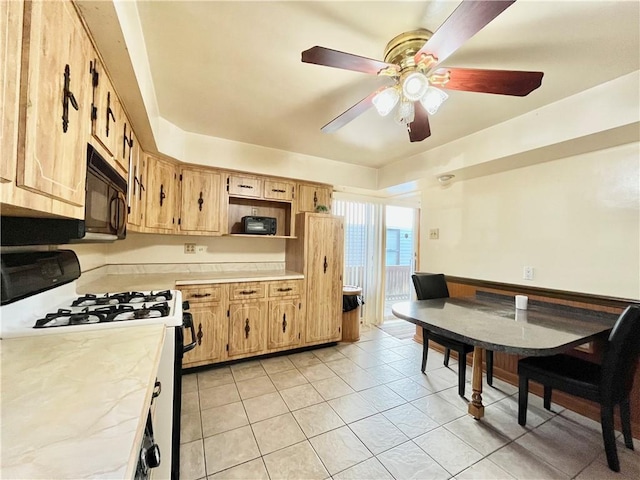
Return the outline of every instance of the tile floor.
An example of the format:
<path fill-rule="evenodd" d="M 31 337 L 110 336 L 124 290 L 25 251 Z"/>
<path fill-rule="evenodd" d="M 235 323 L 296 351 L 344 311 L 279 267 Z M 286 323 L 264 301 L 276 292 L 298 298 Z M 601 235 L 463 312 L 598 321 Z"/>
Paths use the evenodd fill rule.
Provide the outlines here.
<path fill-rule="evenodd" d="M 300 353 L 226 366 L 184 376 L 181 442 L 181 476 L 182 480 L 213 479 L 475 479 L 640 479 L 640 442 L 636 442 L 636 451 L 627 450 L 619 438 L 618 451 L 621 463 L 621 474 L 608 470 L 598 423 L 555 405 L 550 412 L 543 410 L 540 397 L 531 395 L 526 429 L 517 424 L 517 388 L 498 380 L 484 391 L 485 417 L 477 422 L 465 413 L 472 386 L 467 384 L 466 399 L 457 396 L 457 365 L 453 360 L 448 368 L 444 367 L 440 353 L 430 352 L 426 376 L 420 372 L 421 346 L 410 339 L 400 340 L 374 327 L 361 333 L 360 341 Z"/>

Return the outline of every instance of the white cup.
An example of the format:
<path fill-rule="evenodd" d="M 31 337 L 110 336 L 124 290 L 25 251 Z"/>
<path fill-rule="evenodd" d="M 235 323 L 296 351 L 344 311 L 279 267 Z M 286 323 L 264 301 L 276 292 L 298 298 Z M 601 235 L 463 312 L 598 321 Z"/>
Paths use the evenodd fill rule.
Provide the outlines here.
<path fill-rule="evenodd" d="M 516 295 L 515 298 L 515 305 L 516 309 L 525 310 L 527 310 L 528 301 L 528 297 L 523 295 Z"/>

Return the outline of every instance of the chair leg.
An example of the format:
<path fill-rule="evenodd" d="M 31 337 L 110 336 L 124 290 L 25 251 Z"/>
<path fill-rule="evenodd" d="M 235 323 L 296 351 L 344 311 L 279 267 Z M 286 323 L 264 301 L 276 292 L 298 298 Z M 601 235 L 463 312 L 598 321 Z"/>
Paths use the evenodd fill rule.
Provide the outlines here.
<path fill-rule="evenodd" d="M 622 428 L 623 435 L 626 447 L 633 450 L 634 449 L 633 442 L 631 427 L 630 408 L 629 398 L 628 397 L 620 402 L 620 413 Z"/>
<path fill-rule="evenodd" d="M 424 373 L 426 368 L 428 353 L 428 335 L 427 331 L 424 327 L 423 330 L 423 355 L 422 359 L 421 372 Z"/>
<path fill-rule="evenodd" d="M 518 412 L 518 423 L 522 426 L 526 425 L 526 421 L 528 404 L 528 378 L 520 373 L 519 380 L 519 389 Z"/>
<path fill-rule="evenodd" d="M 620 471 L 619 461 L 618 458 L 615 441 L 614 424 L 613 405 L 603 405 L 601 407 L 601 426 L 607 460 L 610 469 L 616 472 Z"/>
<path fill-rule="evenodd" d="M 449 363 L 450 355 L 450 350 L 449 348 L 445 348 L 444 361 L 444 365 L 448 367 Z"/>
<path fill-rule="evenodd" d="M 551 410 L 551 405 L 552 389 L 550 386 L 544 385 L 544 392 L 543 396 L 544 404 L 544 408 L 547 410 Z"/>
<path fill-rule="evenodd" d="M 491 386 L 493 385 L 493 351 L 488 350 L 487 352 L 486 350 L 486 371 L 487 383 L 490 387 Z"/>
<path fill-rule="evenodd" d="M 466 353 L 463 351 L 458 351 L 459 364 L 458 367 L 459 368 L 458 375 L 458 390 L 459 396 L 464 397 L 465 393 L 465 387 L 466 365 Z"/>

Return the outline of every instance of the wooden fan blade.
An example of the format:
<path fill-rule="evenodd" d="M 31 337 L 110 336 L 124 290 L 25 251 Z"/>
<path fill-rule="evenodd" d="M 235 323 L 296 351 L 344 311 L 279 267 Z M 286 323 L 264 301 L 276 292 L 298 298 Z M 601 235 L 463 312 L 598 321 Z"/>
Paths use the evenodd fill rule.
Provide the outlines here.
<path fill-rule="evenodd" d="M 541 86 L 543 72 L 516 71 L 452 68 L 447 70 L 450 72 L 450 79 L 442 88 L 446 89 L 516 96 L 526 96 L 534 90 Z"/>
<path fill-rule="evenodd" d="M 415 55 L 415 62 L 418 63 L 423 54 L 432 54 L 440 64 L 459 48 L 469 39 L 487 25 L 512 4 L 516 0 L 494 0 L 486 1 L 464 0 L 452 13 L 425 44 Z"/>
<path fill-rule="evenodd" d="M 379 90 L 376 90 L 359 102 L 354 105 L 337 117 L 322 127 L 321 130 L 325 133 L 332 133 L 339 129 L 369 109 L 373 105 L 372 100 Z"/>
<path fill-rule="evenodd" d="M 388 68 L 399 69 L 396 65 L 376 60 L 347 53 L 318 46 L 315 46 L 302 52 L 302 62 L 356 71 L 374 75 L 384 69 Z"/>
<path fill-rule="evenodd" d="M 414 108 L 415 114 L 413 122 L 408 125 L 409 137 L 411 142 L 418 142 L 424 140 L 431 135 L 427 111 L 420 102 L 414 102 Z"/>

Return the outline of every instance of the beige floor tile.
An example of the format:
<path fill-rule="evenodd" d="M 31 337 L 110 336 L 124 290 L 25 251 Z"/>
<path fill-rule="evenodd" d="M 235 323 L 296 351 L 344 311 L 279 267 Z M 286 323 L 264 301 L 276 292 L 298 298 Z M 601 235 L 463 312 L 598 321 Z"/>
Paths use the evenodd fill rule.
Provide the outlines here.
<path fill-rule="evenodd" d="M 393 362 L 386 363 L 404 375 L 408 377 L 415 375 L 421 374 L 421 360 L 416 361 L 407 359 L 402 360 Z"/>
<path fill-rule="evenodd" d="M 274 392 L 242 401 L 251 424 L 260 421 L 286 413 L 290 410 L 277 392 Z"/>
<path fill-rule="evenodd" d="M 404 399 L 387 387 L 383 385 L 380 385 L 369 389 L 363 390 L 359 392 L 361 396 L 375 407 L 379 411 L 383 411 L 407 403 Z"/>
<path fill-rule="evenodd" d="M 310 383 L 337 376 L 334 372 L 324 364 L 318 364 L 305 367 L 301 367 L 300 371 Z"/>
<path fill-rule="evenodd" d="M 262 458 L 258 458 L 242 464 L 241 464 L 208 477 L 209 480 L 269 480 L 269 476 L 268 474 Z"/>
<path fill-rule="evenodd" d="M 271 480 L 322 480 L 328 478 L 329 474 L 316 453 L 308 441 L 304 441 L 295 445 L 291 446 L 264 456 L 265 464 Z"/>
<path fill-rule="evenodd" d="M 331 430 L 335 429 L 344 425 L 344 423 L 341 419 L 329 405 L 328 403 L 322 403 L 294 411 L 293 415 L 307 437 L 309 438 Z"/>
<path fill-rule="evenodd" d="M 409 438 L 405 435 L 387 419 L 381 414 L 377 414 L 350 424 L 349 427 L 373 454 L 377 455 L 385 451 L 409 440 Z"/>
<path fill-rule="evenodd" d="M 237 382 L 239 382 L 264 376 L 267 375 L 266 371 L 258 361 L 254 361 L 247 364 L 241 364 L 235 365 L 231 367 L 234 379 Z"/>
<path fill-rule="evenodd" d="M 245 426 L 237 429 L 218 434 L 207 438 L 204 441 L 207 474 L 210 475 L 259 457 L 260 453 L 250 426 Z"/>
<path fill-rule="evenodd" d="M 491 461 L 510 473 L 511 475 L 520 480 L 556 480 L 569 479 L 570 476 L 558 470 L 521 446 L 515 443 L 511 443 L 487 457 Z"/>
<path fill-rule="evenodd" d="M 434 370 L 427 370 L 426 373 L 420 373 L 407 377 L 432 393 L 438 392 L 455 387 L 457 392 L 457 379 L 453 382 L 436 375 L 431 374 Z M 439 368 L 442 368 L 441 364 Z"/>
<path fill-rule="evenodd" d="M 373 340 L 362 341 L 358 343 L 358 347 L 366 352 L 370 353 L 379 351 L 387 348 L 381 343 L 381 339 L 371 339 Z"/>
<path fill-rule="evenodd" d="M 339 375 L 350 372 L 359 371 L 363 371 L 363 369 L 356 364 L 349 358 L 343 358 L 337 360 L 331 361 L 326 363 L 326 366 Z"/>
<path fill-rule="evenodd" d="M 378 413 L 375 407 L 362 398 L 358 393 L 355 393 L 334 399 L 328 402 L 330 405 L 342 419 L 347 424 Z"/>
<path fill-rule="evenodd" d="M 382 365 L 366 369 L 367 373 L 381 383 L 384 384 L 405 378 L 405 375 L 400 372 L 389 365 L 384 364 L 386 365 Z"/>
<path fill-rule="evenodd" d="M 510 442 L 509 438 L 496 431 L 483 420 L 478 421 L 467 415 L 463 415 L 458 419 L 444 425 L 444 427 L 478 451 L 484 455 L 488 455 Z"/>
<path fill-rule="evenodd" d="M 634 473 L 633 469 L 624 468 L 625 466 L 621 464 L 621 468 L 620 472 L 615 472 L 610 469 L 606 463 L 606 460 L 603 456 L 604 461 L 597 460 L 593 462 L 582 471 L 575 477 L 575 480 L 635 480 L 639 479 L 637 461 L 635 471 Z"/>
<path fill-rule="evenodd" d="M 313 354 L 317 357 L 323 362 L 327 362 L 340 359 L 346 358 L 337 348 L 333 347 L 325 347 L 317 350 L 313 350 Z"/>
<path fill-rule="evenodd" d="M 529 402 L 527 409 L 527 418 L 526 425 L 520 428 L 527 430 L 533 429 L 555 416 L 555 414 L 548 411 L 533 404 L 533 402 Z M 518 412 L 518 395 L 507 397 L 491 405 L 491 410 L 500 410 L 505 413 L 508 417 L 515 419 L 515 423 L 517 424 Z M 514 438 L 511 435 L 510 438 Z"/>
<path fill-rule="evenodd" d="M 409 438 L 415 438 L 439 426 L 439 424 L 412 405 L 408 403 L 402 405 L 382 412 L 382 414 Z"/>
<path fill-rule="evenodd" d="M 450 477 L 449 473 L 440 466 L 427 454 L 414 443 L 409 441 L 385 452 L 376 457 L 396 479 L 409 480 L 421 480 L 425 479 L 436 480 L 444 480 Z"/>
<path fill-rule="evenodd" d="M 355 393 L 353 389 L 339 377 L 334 375 L 333 377 L 311 383 L 314 387 L 325 400 L 329 400 L 350 394 Z"/>
<path fill-rule="evenodd" d="M 287 358 L 298 368 L 301 368 L 307 366 L 314 365 L 322 363 L 322 361 L 310 351 L 289 355 Z"/>
<path fill-rule="evenodd" d="M 386 352 L 381 352 L 381 354 L 373 354 L 366 352 L 364 352 L 355 356 L 349 357 L 355 364 L 364 369 L 373 367 L 378 365 L 385 364 L 384 358 L 386 358 Z M 398 359 L 402 358 L 398 356 Z"/>
<path fill-rule="evenodd" d="M 238 428 L 249 424 L 242 402 L 235 402 L 202 411 L 202 427 L 204 438 L 220 433 Z"/>
<path fill-rule="evenodd" d="M 467 411 L 450 404 L 450 403 L 443 399 L 432 394 L 431 395 L 423 397 L 410 403 L 415 406 L 434 420 L 441 425 L 467 415 Z"/>
<path fill-rule="evenodd" d="M 456 475 L 456 479 L 461 480 L 512 480 L 514 477 L 504 470 L 489 460 L 487 459 L 483 459 Z"/>
<path fill-rule="evenodd" d="M 359 391 L 370 388 L 380 385 L 380 382 L 366 372 L 363 370 L 361 371 L 347 372 L 339 375 L 352 389 Z"/>
<path fill-rule="evenodd" d="M 242 381 L 237 381 L 236 384 L 240 396 L 243 400 L 277 391 L 269 376 L 262 376 Z"/>
<path fill-rule="evenodd" d="M 260 362 L 267 374 L 271 374 L 285 371 L 295 369 L 295 367 L 291 361 L 285 356 L 280 356 L 262 360 Z"/>
<path fill-rule="evenodd" d="M 444 428 L 440 427 L 412 440 L 441 466 L 447 470 L 450 474 L 455 475 L 482 459 L 483 455 L 464 442 L 459 438 Z"/>
<path fill-rule="evenodd" d="M 325 433 L 312 438 L 309 441 L 326 467 L 330 474 L 334 474 L 353 466 L 372 456 L 371 452 L 364 445 L 349 428 L 345 426 Z"/>
<path fill-rule="evenodd" d="M 260 450 L 263 456 L 265 455 L 305 440 L 305 436 L 297 423 L 291 413 L 286 414 L 270 418 L 251 425 Z"/>
<path fill-rule="evenodd" d="M 291 411 L 297 410 L 308 406 L 323 402 L 323 399 L 317 391 L 316 391 L 311 384 L 306 384 L 279 391 L 283 399 Z"/>
<path fill-rule="evenodd" d="M 181 411 L 184 412 L 195 413 L 199 412 L 200 408 L 199 394 L 196 390 L 192 392 L 182 393 L 181 404 Z"/>
<path fill-rule="evenodd" d="M 378 460 L 374 457 L 364 461 L 333 476 L 334 480 L 361 480 L 365 479 L 376 480 L 394 480 L 392 476 Z"/>
<path fill-rule="evenodd" d="M 277 390 L 282 390 L 290 388 L 307 383 L 309 381 L 297 370 L 291 370 L 269 374 L 269 375 Z"/>
<path fill-rule="evenodd" d="M 205 462 L 203 442 L 202 439 L 180 445 L 180 477 L 185 480 L 195 480 L 203 478 L 206 474 L 205 469 Z"/>
<path fill-rule="evenodd" d="M 202 439 L 203 437 L 202 433 L 201 418 L 200 412 L 184 412 L 181 414 L 180 433 L 180 443 L 188 443 L 198 439 Z"/>
<path fill-rule="evenodd" d="M 230 384 L 234 383 L 234 379 L 229 367 L 222 367 L 200 372 L 197 375 L 199 389 L 206 389 L 218 386 Z"/>
<path fill-rule="evenodd" d="M 198 383 L 196 374 L 182 375 L 182 393 L 186 393 L 193 392 L 198 390 Z"/>
<path fill-rule="evenodd" d="M 224 385 L 202 390 L 199 393 L 201 410 L 202 410 L 240 401 L 240 397 L 236 385 L 232 384 L 230 385 Z"/>
<path fill-rule="evenodd" d="M 386 384 L 386 386 L 408 401 L 412 401 L 430 394 L 431 392 L 408 378 L 403 379 L 392 382 Z"/>

